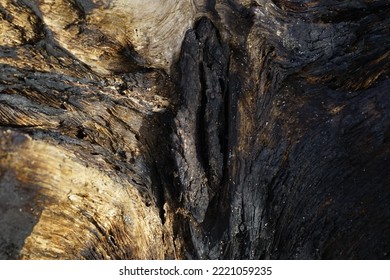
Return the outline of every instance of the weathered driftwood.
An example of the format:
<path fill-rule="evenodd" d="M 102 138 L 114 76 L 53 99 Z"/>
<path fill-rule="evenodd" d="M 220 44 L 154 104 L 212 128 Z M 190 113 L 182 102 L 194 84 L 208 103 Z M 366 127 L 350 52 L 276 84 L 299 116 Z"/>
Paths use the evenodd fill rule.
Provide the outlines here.
<path fill-rule="evenodd" d="M 390 31 L 390 6 L 387 1 L 248 1 L 218 0 L 214 1 L 90 0 L 48 1 L 0 0 L 0 259 L 162 259 L 166 258 L 255 259 L 321 259 L 388 258 L 390 251 L 390 188 L 390 100 L 389 91 Z"/>

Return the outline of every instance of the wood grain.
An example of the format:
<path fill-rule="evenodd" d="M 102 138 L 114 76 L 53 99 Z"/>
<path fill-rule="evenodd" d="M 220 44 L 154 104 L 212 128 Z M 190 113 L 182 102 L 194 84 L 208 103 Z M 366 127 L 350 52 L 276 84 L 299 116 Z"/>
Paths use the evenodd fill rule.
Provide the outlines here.
<path fill-rule="evenodd" d="M 390 254 L 389 168 L 390 86 L 389 80 L 390 48 L 390 5 L 385 1 L 296 1 L 272 0 L 114 1 L 96 0 L 48 1 L 0 0 L 0 259 L 361 259 L 388 259 Z"/>

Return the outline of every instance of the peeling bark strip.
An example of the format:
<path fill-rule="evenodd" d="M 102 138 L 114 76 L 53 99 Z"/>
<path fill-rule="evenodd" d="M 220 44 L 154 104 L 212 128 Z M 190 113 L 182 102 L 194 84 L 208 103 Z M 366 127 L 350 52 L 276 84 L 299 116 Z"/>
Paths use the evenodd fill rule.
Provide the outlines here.
<path fill-rule="evenodd" d="M 319 1 L 249 0 L 94 1 L 26 1 L 0 0 L 0 259 L 308 259 L 388 259 L 390 255 L 390 211 L 388 206 L 390 177 L 390 80 L 390 4 L 386 1 Z"/>

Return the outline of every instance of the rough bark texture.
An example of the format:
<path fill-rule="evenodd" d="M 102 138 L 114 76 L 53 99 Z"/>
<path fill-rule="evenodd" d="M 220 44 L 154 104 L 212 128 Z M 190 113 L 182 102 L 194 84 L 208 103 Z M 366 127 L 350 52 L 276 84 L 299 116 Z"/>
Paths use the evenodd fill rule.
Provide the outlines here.
<path fill-rule="evenodd" d="M 205 1 L 72 0 L 48 1 L 0 0 L 0 259 L 183 259 L 381 259 L 390 257 L 390 164 L 390 83 L 388 78 L 390 59 L 390 4 L 386 1 L 341 1 L 227 0 Z"/>

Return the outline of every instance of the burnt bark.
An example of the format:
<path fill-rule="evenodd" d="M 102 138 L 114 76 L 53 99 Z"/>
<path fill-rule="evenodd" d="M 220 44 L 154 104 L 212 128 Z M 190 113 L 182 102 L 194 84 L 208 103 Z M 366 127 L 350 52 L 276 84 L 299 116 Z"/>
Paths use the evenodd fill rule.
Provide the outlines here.
<path fill-rule="evenodd" d="M 127 259 L 131 258 L 248 259 L 388 259 L 390 251 L 390 212 L 387 206 L 390 196 L 389 142 L 390 112 L 389 82 L 390 46 L 390 5 L 385 1 L 262 1 L 193 1 L 171 2 L 155 9 L 187 9 L 176 18 L 181 22 L 191 19 L 192 25 L 185 33 L 178 27 L 166 38 L 164 28 L 171 27 L 172 13 L 155 27 L 164 35 L 160 39 L 172 53 L 156 51 L 158 44 L 137 37 L 139 30 L 124 40 L 121 34 L 109 33 L 106 22 L 95 23 L 94 13 L 119 13 L 115 6 L 104 6 L 105 1 L 73 1 L 71 6 L 58 6 L 75 16 L 73 21 L 53 24 L 44 4 L 32 1 L 1 1 L 2 29 L 15 30 L 9 41 L 3 39 L 0 48 L 0 123 L 1 127 L 0 150 L 0 258 Z M 30 16 L 16 21 L 16 11 Z M 80 42 L 86 47 L 82 52 L 75 42 Z M 65 41 L 70 34 L 75 34 L 70 42 Z"/>

